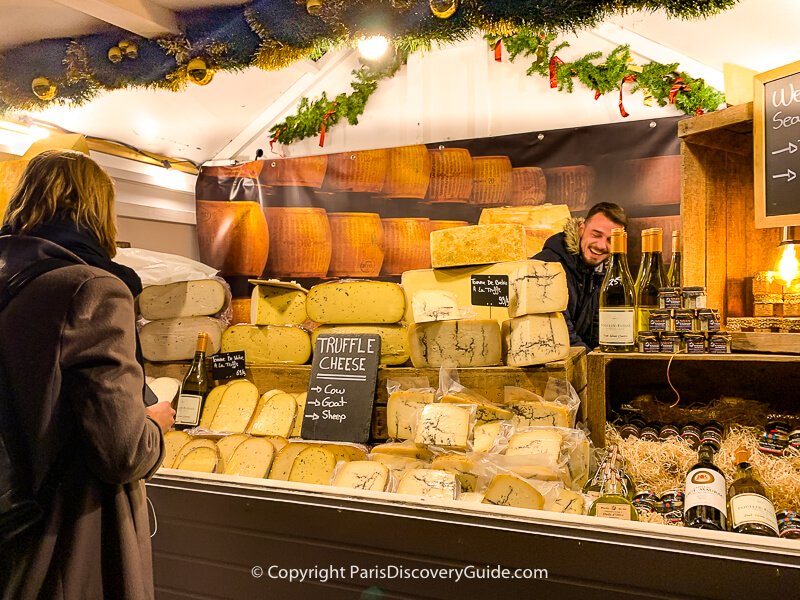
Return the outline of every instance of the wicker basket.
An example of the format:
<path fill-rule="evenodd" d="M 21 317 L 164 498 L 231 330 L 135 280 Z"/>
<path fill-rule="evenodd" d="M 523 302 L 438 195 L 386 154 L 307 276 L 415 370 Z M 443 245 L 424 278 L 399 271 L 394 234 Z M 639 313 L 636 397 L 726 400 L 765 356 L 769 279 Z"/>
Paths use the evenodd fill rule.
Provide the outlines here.
<path fill-rule="evenodd" d="M 365 192 L 380 193 L 383 189 L 388 163 L 388 151 L 384 149 L 348 152 L 329 155 L 326 175 L 323 189 L 332 192 Z"/>
<path fill-rule="evenodd" d="M 482 156 L 473 158 L 473 186 L 470 203 L 475 205 L 486 206 L 500 205 L 504 204 L 511 189 L 512 181 L 512 168 L 510 160 L 507 156 Z"/>
<path fill-rule="evenodd" d="M 512 187 L 507 201 L 510 206 L 537 205 L 544 203 L 546 199 L 546 179 L 543 170 L 537 167 L 521 167 L 512 169 Z"/>
<path fill-rule="evenodd" d="M 429 227 L 429 219 L 423 218 L 389 218 L 382 220 L 384 235 L 384 260 L 381 273 L 385 275 L 401 275 L 404 271 L 431 267 L 430 254 Z"/>
<path fill-rule="evenodd" d="M 331 258 L 332 248 L 331 231 L 325 209 L 308 207 L 286 208 L 266 207 L 264 211 L 270 230 L 271 242 L 267 273 L 274 276 L 293 277 L 323 277 L 327 274 Z"/>
<path fill-rule="evenodd" d="M 383 192 L 384 196 L 394 198 L 405 198 L 424 199 L 429 184 L 431 171 L 431 158 L 425 145 L 414 145 L 388 149 L 388 165 Z"/>
<path fill-rule="evenodd" d="M 632 193 L 631 200 L 637 204 L 657 205 L 672 204 L 679 204 L 681 199 L 680 189 L 681 179 L 681 155 L 672 156 L 661 156 L 630 160 L 626 162 L 627 177 L 631 184 Z"/>
<path fill-rule="evenodd" d="M 279 159 L 266 161 L 261 173 L 261 182 L 267 185 L 276 186 L 297 186 L 315 188 L 320 188 L 325 176 L 328 159 L 327 155 Z"/>
<path fill-rule="evenodd" d="M 566 204 L 571 211 L 578 211 L 585 210 L 588 206 L 595 178 L 595 173 L 592 167 L 581 165 L 545 169 L 544 173 L 547 181 L 547 202 L 553 204 Z"/>
<path fill-rule="evenodd" d="M 383 239 L 383 231 L 380 215 L 376 213 L 341 212 L 343 213 L 328 213 L 332 239 L 332 253 L 328 275 L 342 277 L 373 277 L 379 275 L 384 258 Z"/>
<path fill-rule="evenodd" d="M 225 202 L 196 200 L 197 236 L 201 261 L 219 270 L 222 275 L 260 276 L 267 262 L 270 236 L 266 221 L 261 207 L 257 202 L 239 201 Z"/>
<path fill-rule="evenodd" d="M 430 182 L 427 193 L 427 199 L 431 202 L 469 202 L 473 184 L 473 168 L 471 155 L 468 150 L 461 148 L 444 148 L 430 151 L 431 165 L 431 173 Z"/>

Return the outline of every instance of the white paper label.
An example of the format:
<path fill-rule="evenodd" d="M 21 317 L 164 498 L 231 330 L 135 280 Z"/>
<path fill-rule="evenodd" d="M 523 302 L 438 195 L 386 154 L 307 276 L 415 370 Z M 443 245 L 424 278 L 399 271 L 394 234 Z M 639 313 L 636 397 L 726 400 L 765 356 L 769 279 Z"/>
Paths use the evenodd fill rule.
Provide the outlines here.
<path fill-rule="evenodd" d="M 633 308 L 601 308 L 599 311 L 599 343 L 605 345 L 634 345 L 635 319 L 635 312 Z"/>
<path fill-rule="evenodd" d="M 767 526 L 773 530 L 778 534 L 778 528 L 776 515 L 774 507 L 769 499 L 759 494 L 751 493 L 743 493 L 732 497 L 730 501 L 731 517 L 731 524 L 733 529 L 746 523 L 758 523 Z"/>
<path fill-rule="evenodd" d="M 594 504 L 597 517 L 602 517 L 623 520 L 632 520 L 632 507 L 627 504 L 622 504 L 597 502 Z"/>
<path fill-rule="evenodd" d="M 175 424 L 182 425 L 196 426 L 199 422 L 201 402 L 203 396 L 191 394 L 180 394 L 176 409 Z"/>
<path fill-rule="evenodd" d="M 726 503 L 726 483 L 723 475 L 713 470 L 704 468 L 700 468 L 690 471 L 686 479 L 685 502 L 685 511 L 693 507 L 703 505 L 715 508 L 726 514 L 727 510 Z"/>

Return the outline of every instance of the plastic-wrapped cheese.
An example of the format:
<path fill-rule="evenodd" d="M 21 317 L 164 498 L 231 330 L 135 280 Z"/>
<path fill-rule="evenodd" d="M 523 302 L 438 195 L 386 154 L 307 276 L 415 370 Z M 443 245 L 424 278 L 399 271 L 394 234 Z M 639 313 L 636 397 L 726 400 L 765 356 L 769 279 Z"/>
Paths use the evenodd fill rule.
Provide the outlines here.
<path fill-rule="evenodd" d="M 387 426 L 388 436 L 393 439 L 400 439 L 404 440 L 413 439 L 415 432 L 417 413 L 422 406 L 433 403 L 434 399 L 433 391 L 398 390 L 389 394 L 387 405 Z"/>
<path fill-rule="evenodd" d="M 580 493 L 566 489 L 560 489 L 556 498 L 551 502 L 544 504 L 544 510 L 569 514 L 585 514 L 585 499 Z"/>
<path fill-rule="evenodd" d="M 522 225 L 512 224 L 494 224 L 451 228 L 430 232 L 431 262 L 433 268 L 486 264 L 509 261 L 523 260 L 527 258 L 525 229 Z"/>
<path fill-rule="evenodd" d="M 385 325 L 322 325 L 314 330 L 311 335 L 312 346 L 316 345 L 317 336 L 323 334 L 374 334 L 381 336 L 381 347 L 380 364 L 393 366 L 405 364 L 409 358 L 407 326 L 400 324 L 387 324 Z"/>
<path fill-rule="evenodd" d="M 329 485 L 336 465 L 336 460 L 334 454 L 325 448 L 311 446 L 302 450 L 294 460 L 288 479 L 289 481 L 325 485 Z"/>
<path fill-rule="evenodd" d="M 430 469 L 412 469 L 405 472 L 401 478 L 396 493 L 416 495 L 426 497 L 446 499 L 457 499 L 460 486 L 455 475 L 446 471 Z"/>
<path fill-rule="evenodd" d="M 519 263 L 518 267 L 509 275 L 509 302 L 508 309 L 511 318 L 529 314 L 542 314 L 560 312 L 567 308 L 568 296 L 568 291 L 565 272 L 561 263 L 531 260 Z"/>
<path fill-rule="evenodd" d="M 541 455 L 547 458 L 550 462 L 554 463 L 558 462 L 563 441 L 563 437 L 557 429 L 551 428 L 532 428 L 532 429 L 515 433 L 511 437 L 508 443 L 508 447 L 505 453 L 508 456 L 533 455 Z"/>
<path fill-rule="evenodd" d="M 216 354 L 220 349 L 224 322 L 210 317 L 200 316 L 158 320 L 147 323 L 142 327 L 139 334 L 143 355 L 146 360 L 153 362 L 190 360 L 194 357 L 198 334 L 205 331 L 209 336 L 207 355 Z"/>
<path fill-rule="evenodd" d="M 317 285 L 311 288 L 307 297 L 307 310 L 309 318 L 316 322 L 326 324 L 378 324 L 397 323 L 402 320 L 405 309 L 405 297 L 402 289 L 397 283 L 362 280 L 341 280 Z"/>
<path fill-rule="evenodd" d="M 515 416 L 513 420 L 516 427 L 521 428 L 535 426 L 571 427 L 571 420 L 568 407 L 562 404 L 551 402 L 518 402 L 510 407 Z"/>
<path fill-rule="evenodd" d="M 441 403 L 459 404 L 472 404 L 476 406 L 476 421 L 479 425 L 496 421 L 509 420 L 515 415 L 509 410 L 493 404 L 470 399 L 469 396 L 457 394 L 445 394 L 440 400 Z"/>
<path fill-rule="evenodd" d="M 473 452 L 480 453 L 485 453 L 491 450 L 501 432 L 502 423 L 498 421 L 487 423 L 477 424 L 474 429 Z"/>
<path fill-rule="evenodd" d="M 570 349 L 568 329 L 562 313 L 552 313 L 544 315 L 526 315 L 503 322 L 503 352 L 506 357 L 506 365 L 516 367 L 536 365 L 568 358 Z"/>
<path fill-rule="evenodd" d="M 494 477 L 484 493 L 483 503 L 504 506 L 535 509 L 542 509 L 544 505 L 544 498 L 534 487 L 522 479 L 510 474 L 499 474 Z"/>
<path fill-rule="evenodd" d="M 221 339 L 222 352 L 244 351 L 247 364 L 305 364 L 311 356 L 311 341 L 308 332 L 297 326 L 275 326 L 235 325 L 225 330 Z"/>
<path fill-rule="evenodd" d="M 225 306 L 227 298 L 227 291 L 223 283 L 217 279 L 178 282 L 165 285 L 153 285 L 145 287 L 138 298 L 139 309 L 143 318 L 150 321 L 170 318 L 203 316 L 213 315 L 220 312 Z"/>
<path fill-rule="evenodd" d="M 475 472 L 476 468 L 474 462 L 469 458 L 461 454 L 445 454 L 439 456 L 432 461 L 431 468 L 436 469 L 443 470 L 454 474 L 459 482 L 461 492 L 474 492 L 477 486 L 478 477 Z"/>
<path fill-rule="evenodd" d="M 306 308 L 307 290 L 296 284 L 269 280 L 250 280 L 255 286 L 252 293 L 250 307 L 251 311 L 250 322 L 255 325 L 302 325 L 308 318 Z"/>
<path fill-rule="evenodd" d="M 445 360 L 453 360 L 457 367 L 476 367 L 497 365 L 501 363 L 502 349 L 499 326 L 495 320 L 456 320 L 414 324 L 409 326 L 409 348 L 412 362 L 415 368 L 440 367 Z"/>
<path fill-rule="evenodd" d="M 422 409 L 417 422 L 415 440 L 416 444 L 423 444 L 462 449 L 466 449 L 470 431 L 470 412 L 467 408 L 453 404 L 442 404 L 438 403 L 425 405 Z"/>
<path fill-rule="evenodd" d="M 351 462 L 344 464 L 337 474 L 333 483 L 334 486 L 375 491 L 383 491 L 386 489 L 389 477 L 389 469 L 384 465 L 378 462 L 364 460 Z"/>

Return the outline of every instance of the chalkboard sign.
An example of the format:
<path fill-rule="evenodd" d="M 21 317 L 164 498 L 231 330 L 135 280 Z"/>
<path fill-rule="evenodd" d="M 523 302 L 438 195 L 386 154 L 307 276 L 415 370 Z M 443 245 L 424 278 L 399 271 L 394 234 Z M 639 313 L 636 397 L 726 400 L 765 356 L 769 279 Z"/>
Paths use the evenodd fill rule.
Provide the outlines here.
<path fill-rule="evenodd" d="M 756 228 L 776 227 L 800 224 L 800 61 L 756 76 L 756 87 L 754 99 L 754 122 L 755 208 Z"/>
<path fill-rule="evenodd" d="M 471 275 L 471 305 L 476 306 L 503 307 L 508 307 L 509 301 L 509 276 L 505 275 Z"/>
<path fill-rule="evenodd" d="M 376 334 L 321 334 L 316 340 L 301 435 L 305 439 L 364 443 L 368 441 L 376 389 L 377 371 L 380 359 L 381 337 Z"/>
<path fill-rule="evenodd" d="M 239 378 L 246 378 L 245 357 L 245 351 L 239 351 L 227 353 L 218 353 L 211 356 L 212 364 L 212 378 L 215 380 L 223 380 Z"/>

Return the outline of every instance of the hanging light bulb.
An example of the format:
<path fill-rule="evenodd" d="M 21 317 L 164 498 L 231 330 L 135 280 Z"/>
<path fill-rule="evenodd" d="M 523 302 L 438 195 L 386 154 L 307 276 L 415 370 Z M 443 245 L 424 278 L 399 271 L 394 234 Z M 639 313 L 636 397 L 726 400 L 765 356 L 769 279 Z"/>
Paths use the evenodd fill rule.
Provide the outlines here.
<path fill-rule="evenodd" d="M 389 47 L 389 40 L 385 37 L 381 35 L 375 35 L 377 36 L 361 37 L 357 44 L 359 53 L 363 59 L 372 61 L 381 58 L 386 52 Z"/>
<path fill-rule="evenodd" d="M 782 233 L 782 239 L 779 245 L 782 249 L 778 269 L 781 279 L 788 285 L 795 279 L 800 276 L 800 262 L 797 251 L 800 246 L 800 227 L 794 226 L 784 227 Z"/>

